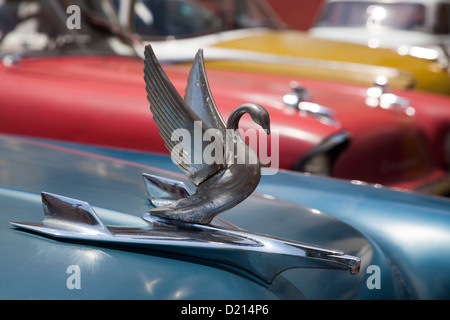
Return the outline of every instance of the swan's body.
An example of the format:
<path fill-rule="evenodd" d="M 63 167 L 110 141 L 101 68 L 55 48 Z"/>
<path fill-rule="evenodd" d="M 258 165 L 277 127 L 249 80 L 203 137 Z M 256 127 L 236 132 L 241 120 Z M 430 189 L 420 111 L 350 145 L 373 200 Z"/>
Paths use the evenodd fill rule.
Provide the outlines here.
<path fill-rule="evenodd" d="M 165 74 L 158 62 L 150 46 L 146 46 L 145 55 L 145 79 L 150 107 L 156 123 L 168 149 L 171 153 L 177 142 L 171 140 L 173 130 L 182 129 L 188 130 L 194 136 L 194 121 L 201 121 L 203 132 L 212 128 L 220 130 L 223 138 L 227 136 L 226 128 L 237 132 L 239 121 L 243 114 L 249 113 L 253 120 L 269 132 L 269 115 L 264 108 L 256 104 L 247 103 L 240 106 L 232 112 L 226 126 L 215 104 L 210 91 L 205 72 L 202 52 L 200 49 L 197 54 L 189 76 L 185 99 L 183 100 Z M 259 183 L 261 173 L 259 159 L 238 133 L 234 137 L 235 144 L 244 148 L 244 153 L 235 152 L 236 146 L 232 143 L 224 143 L 224 158 L 236 154 L 240 157 L 234 161 L 229 161 L 225 159 L 221 162 L 195 164 L 182 162 L 178 165 L 197 188 L 193 194 L 172 203 L 150 210 L 150 214 L 159 217 L 193 223 L 208 224 L 218 214 L 238 204 L 250 195 Z M 188 150 L 183 150 L 189 158 L 196 151 L 192 148 Z M 257 161 L 247 161 L 252 158 Z"/>

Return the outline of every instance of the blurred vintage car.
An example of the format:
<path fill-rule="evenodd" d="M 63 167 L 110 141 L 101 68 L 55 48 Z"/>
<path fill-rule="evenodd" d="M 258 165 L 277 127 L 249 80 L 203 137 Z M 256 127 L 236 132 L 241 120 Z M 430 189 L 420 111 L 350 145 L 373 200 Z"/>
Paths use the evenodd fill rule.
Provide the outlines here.
<path fill-rule="evenodd" d="M 448 72 L 448 65 L 436 60 L 426 60 L 407 55 L 402 55 L 389 49 L 375 49 L 360 45 L 308 37 L 304 32 L 285 29 L 264 0 L 213 0 L 136 0 L 134 1 L 115 1 L 121 18 L 120 22 L 124 28 L 140 36 L 144 42 L 150 42 L 159 58 L 174 62 L 190 61 L 197 48 L 201 47 L 205 49 L 205 57 L 208 61 L 208 66 L 265 72 L 295 76 L 304 76 L 362 83 L 369 85 L 373 83 L 379 75 L 386 76 L 391 86 L 401 88 L 413 87 L 417 89 L 446 94 L 450 94 L 450 76 Z"/>
<path fill-rule="evenodd" d="M 3 63 L 0 67 L 0 132 L 35 136 L 167 154 L 166 149 L 149 112 L 143 81 L 143 63 L 124 40 L 127 36 L 111 26 L 105 18 L 95 12 L 96 1 L 90 11 L 85 8 L 81 29 L 68 29 L 66 25 L 65 2 L 55 9 L 44 0 L 40 8 L 40 2 L 15 2 L 2 4 L 1 11 L 9 14 L 13 28 L 3 30 L 1 46 Z M 445 194 L 448 190 L 449 138 L 447 125 L 434 122 L 436 114 L 445 119 L 446 114 L 438 114 L 447 101 L 445 97 L 434 97 L 433 108 L 426 108 L 431 119 L 425 127 L 416 114 L 424 113 L 421 106 L 429 101 L 416 96 L 414 102 L 385 91 L 382 86 L 373 88 L 369 97 L 366 87 L 362 86 L 257 73 L 217 70 L 210 68 L 207 72 L 212 92 L 223 117 L 227 118 L 233 108 L 245 102 L 259 103 L 269 110 L 273 132 L 279 131 L 277 158 L 259 154 L 263 162 L 278 160 L 274 167 L 358 180 L 431 193 Z M 166 64 L 163 68 L 180 93 L 184 92 L 189 71 L 188 67 Z M 243 128 L 250 128 L 250 119 L 242 119 Z M 15 23 L 12 11 L 19 14 Z"/>
<path fill-rule="evenodd" d="M 441 61 L 442 65 L 449 64 L 450 46 L 450 0 L 397 0 L 393 1 L 355 0 L 327 0 L 324 4 L 318 19 L 314 26 L 310 29 L 309 34 L 314 37 L 364 44 L 374 48 L 378 47 L 395 49 L 401 54 L 408 54 L 425 59 Z"/>
<path fill-rule="evenodd" d="M 349 270 L 328 269 L 315 260 L 309 267 L 285 270 L 268 283 L 250 271 L 243 258 L 231 266 L 213 254 L 195 258 L 190 250 L 184 248 L 184 254 L 165 253 L 163 248 L 155 250 L 120 242 L 67 240 L 54 236 L 46 236 L 14 227 L 10 222 L 35 222 L 38 226 L 44 214 L 42 191 L 88 202 L 107 228 L 129 230 L 147 225 L 141 217 L 153 207 L 146 199 L 146 189 L 141 173 L 155 174 L 172 179 L 184 179 L 168 156 L 17 136 L 0 135 L 0 231 L 1 247 L 0 299 L 160 299 L 175 300 L 214 299 L 237 300 L 298 299 L 448 299 L 450 290 L 448 268 L 450 264 L 450 201 L 446 198 L 427 196 L 333 179 L 283 171 L 273 176 L 263 176 L 256 193 L 234 208 L 221 214 L 220 218 L 248 231 L 334 249 L 359 257 L 361 262 L 359 274 L 350 274 Z M 269 264 L 269 257 L 262 261 L 254 257 L 253 263 L 262 266 Z M 273 259 L 282 261 L 282 254 Z M 278 194 L 283 201 L 273 195 Z"/>

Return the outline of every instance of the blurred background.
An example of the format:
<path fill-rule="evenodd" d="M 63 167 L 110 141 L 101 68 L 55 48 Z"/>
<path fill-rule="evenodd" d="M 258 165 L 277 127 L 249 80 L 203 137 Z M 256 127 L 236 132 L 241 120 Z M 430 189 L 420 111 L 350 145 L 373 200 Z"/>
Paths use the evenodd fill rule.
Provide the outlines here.
<path fill-rule="evenodd" d="M 290 28 L 305 31 L 312 27 L 317 17 L 324 2 L 324 0 L 312 0 L 308 1 L 296 0 L 267 0 L 268 3 L 284 23 Z M 295 7 L 295 10 L 292 9 Z"/>
<path fill-rule="evenodd" d="M 436 194 L 447 194 L 450 189 L 450 78 L 448 57 L 450 0 L 417 1 L 398 0 L 394 2 L 354 0 L 291 1 L 261 0 L 126 0 L 41 0 L 15 1 L 0 0 L 0 53 L 3 63 L 0 67 L 0 132 L 20 134 L 168 154 L 151 116 L 143 89 L 142 72 L 145 45 L 151 45 L 159 61 L 165 65 L 179 92 L 183 94 L 192 61 L 198 49 L 202 47 L 211 90 L 225 119 L 237 105 L 250 101 L 268 108 L 272 127 L 279 130 L 279 167 L 283 169 L 383 185 Z M 407 28 L 399 25 L 399 21 L 417 23 Z M 251 129 L 251 121 L 243 119 L 242 126 Z M 394 39 L 394 45 L 385 43 L 385 39 Z"/>

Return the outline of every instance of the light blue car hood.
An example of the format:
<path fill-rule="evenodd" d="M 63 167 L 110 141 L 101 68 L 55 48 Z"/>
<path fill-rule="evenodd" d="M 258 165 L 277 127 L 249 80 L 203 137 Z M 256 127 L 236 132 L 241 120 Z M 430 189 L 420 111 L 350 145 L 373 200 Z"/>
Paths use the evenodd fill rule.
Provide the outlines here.
<path fill-rule="evenodd" d="M 398 190 L 366 184 L 359 181 L 348 181 L 323 177 L 314 177 L 303 174 L 294 174 L 280 171 L 276 176 L 264 176 L 258 190 L 289 201 L 322 211 L 352 226 L 379 245 L 401 276 L 410 298 L 417 299 L 450 299 L 450 199 L 445 197 L 424 195 L 412 192 Z"/>
<path fill-rule="evenodd" d="M 0 202 L 2 206 L 0 217 L 0 248 L 2 257 L 0 261 L 0 299 L 237 299 L 401 299 L 415 296 L 415 287 L 409 287 L 393 258 L 384 252 L 388 242 L 374 241 L 365 230 L 358 231 L 359 225 L 344 217 L 337 218 L 325 213 L 329 207 L 317 210 L 317 203 L 302 203 L 300 194 L 315 194 L 318 187 L 316 178 L 282 173 L 278 176 L 264 177 L 256 193 L 236 207 L 220 215 L 222 219 L 250 231 L 341 250 L 361 258 L 361 271 L 357 276 L 341 270 L 321 269 L 293 269 L 280 273 L 271 285 L 211 261 L 201 261 L 155 252 L 150 253 L 118 246 L 62 241 L 19 230 L 9 225 L 10 221 L 41 221 L 43 216 L 40 192 L 51 192 L 89 202 L 106 224 L 118 225 L 137 222 L 151 207 L 145 196 L 145 187 L 141 176 L 143 172 L 174 178 L 183 178 L 168 157 L 142 153 L 11 136 L 0 136 Z M 72 290 L 67 288 L 68 268 L 75 265 L 82 271 L 81 289 Z M 377 266 L 381 271 L 380 278 L 381 288 L 369 288 L 370 266 Z M 303 205 L 276 199 L 274 195 Z M 343 216 L 350 215 L 349 210 L 344 210 Z M 330 201 L 322 197 L 321 202 Z"/>

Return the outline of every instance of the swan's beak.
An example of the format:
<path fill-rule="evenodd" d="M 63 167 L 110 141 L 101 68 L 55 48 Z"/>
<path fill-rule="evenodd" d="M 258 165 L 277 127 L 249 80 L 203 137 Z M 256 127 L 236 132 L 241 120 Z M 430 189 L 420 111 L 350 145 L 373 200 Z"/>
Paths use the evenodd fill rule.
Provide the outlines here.
<path fill-rule="evenodd" d="M 266 131 L 267 135 L 270 135 L 270 118 L 268 114 L 267 115 L 263 117 L 263 120 L 261 124 L 261 127 Z"/>

